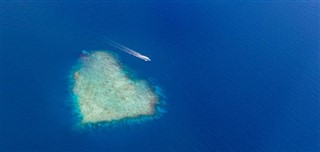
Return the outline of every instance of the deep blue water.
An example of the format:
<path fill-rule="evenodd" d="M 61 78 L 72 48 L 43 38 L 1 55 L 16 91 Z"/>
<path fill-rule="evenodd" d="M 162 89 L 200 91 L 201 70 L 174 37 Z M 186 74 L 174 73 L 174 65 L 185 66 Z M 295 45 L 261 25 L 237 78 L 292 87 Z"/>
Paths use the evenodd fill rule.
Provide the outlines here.
<path fill-rule="evenodd" d="M 7 151 L 181 151 L 320 151 L 320 144 L 320 6 L 320 2 L 158 2 L 60 2 L 12 2 L 1 2 L 1 150 Z M 166 114 L 159 119 L 139 124 L 131 124 L 111 128 L 105 127 L 81 132 L 75 128 L 74 107 L 70 104 L 69 75 L 72 67 L 76 62 L 82 50 L 107 49 L 106 38 L 110 38 L 150 57 L 153 62 L 145 62 L 118 50 L 111 50 L 119 55 L 123 63 L 135 71 L 140 78 L 149 80 L 163 89 L 166 100 Z"/>

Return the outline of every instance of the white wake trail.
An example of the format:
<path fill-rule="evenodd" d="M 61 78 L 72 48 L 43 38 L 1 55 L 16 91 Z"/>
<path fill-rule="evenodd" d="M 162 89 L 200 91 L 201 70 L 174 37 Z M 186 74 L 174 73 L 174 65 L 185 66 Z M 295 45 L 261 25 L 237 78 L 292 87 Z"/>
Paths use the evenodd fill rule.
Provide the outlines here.
<path fill-rule="evenodd" d="M 127 53 L 132 55 L 145 61 L 151 61 L 151 59 L 150 58 L 135 51 L 129 48 L 114 41 L 109 39 L 106 40 L 108 40 L 108 44 L 114 47 Z"/>

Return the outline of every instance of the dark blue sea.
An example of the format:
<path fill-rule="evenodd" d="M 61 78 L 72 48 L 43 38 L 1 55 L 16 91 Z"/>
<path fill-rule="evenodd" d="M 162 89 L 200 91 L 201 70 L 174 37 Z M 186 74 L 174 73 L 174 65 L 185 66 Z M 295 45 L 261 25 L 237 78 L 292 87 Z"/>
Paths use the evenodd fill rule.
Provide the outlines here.
<path fill-rule="evenodd" d="M 190 1 L 186 2 L 128 1 L 109 2 L 97 1 L 29 1 L 12 1 L 1 1 L 1 147 L 0 151 L 151 151 L 201 151 L 320 151 L 320 1 L 250 1 L 246 2 L 224 1 Z M 118 55 L 122 64 L 130 68 L 139 79 L 147 80 L 154 86 L 161 88 L 166 112 L 158 119 L 134 123 L 78 128 L 74 105 L 71 100 L 70 84 L 70 75 L 83 50 L 102 50 L 107 49 Z M 146 62 L 119 50 L 108 46 L 108 38 L 150 57 L 151 62 Z"/>

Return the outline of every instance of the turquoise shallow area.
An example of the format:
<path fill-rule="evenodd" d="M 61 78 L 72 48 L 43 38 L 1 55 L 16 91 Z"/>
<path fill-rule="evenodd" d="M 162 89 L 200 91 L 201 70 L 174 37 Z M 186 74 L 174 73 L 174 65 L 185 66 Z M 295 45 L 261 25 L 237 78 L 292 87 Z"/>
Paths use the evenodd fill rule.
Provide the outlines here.
<path fill-rule="evenodd" d="M 80 106 L 80 99 L 78 95 L 74 91 L 76 87 L 75 84 L 78 83 L 79 85 L 79 80 L 75 78 L 75 73 L 79 73 L 80 75 L 85 74 L 83 70 L 89 68 L 95 62 L 101 62 L 99 61 L 94 61 L 95 57 L 92 56 L 102 55 L 101 57 L 108 55 L 116 60 L 119 64 L 120 68 L 123 68 L 123 66 L 118 55 L 112 52 L 104 50 L 94 51 L 85 51 L 83 50 L 77 62 L 73 67 L 70 73 L 69 79 L 70 83 L 71 103 L 74 108 L 73 112 L 75 116 L 75 127 L 84 131 L 88 129 L 91 130 L 93 129 L 91 128 L 104 127 L 107 129 L 111 127 L 115 127 L 124 125 L 141 123 L 155 119 L 159 118 L 166 112 L 165 108 L 164 95 L 159 86 L 151 86 L 149 82 L 140 78 L 131 73 L 133 70 L 131 70 L 127 67 L 124 69 L 120 69 L 119 72 L 129 76 L 130 81 L 137 83 L 141 83 L 141 81 L 145 81 L 143 85 L 148 88 L 144 88 L 148 90 L 150 89 L 154 94 L 157 100 L 157 103 L 154 108 L 155 111 L 154 114 L 148 116 L 144 115 L 133 117 L 128 117 L 111 121 L 90 122 L 82 123 L 82 121 L 86 117 L 81 113 Z M 108 67 L 108 64 L 104 65 Z M 111 70 L 114 67 L 110 67 Z M 124 92 L 127 90 L 121 90 Z M 107 76 L 106 74 L 106 79 L 108 79 Z M 135 79 L 131 78 L 135 77 Z"/>

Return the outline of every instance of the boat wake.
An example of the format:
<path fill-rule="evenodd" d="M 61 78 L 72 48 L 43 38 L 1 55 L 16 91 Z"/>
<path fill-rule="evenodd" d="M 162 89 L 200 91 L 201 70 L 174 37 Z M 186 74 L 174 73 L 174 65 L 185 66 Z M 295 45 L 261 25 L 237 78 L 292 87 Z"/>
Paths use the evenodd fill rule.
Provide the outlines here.
<path fill-rule="evenodd" d="M 107 38 L 107 43 L 111 46 L 123 51 L 129 54 L 141 59 L 145 61 L 150 61 L 152 60 L 148 57 L 139 53 L 138 52 L 131 49 L 112 40 L 108 39 Z"/>

